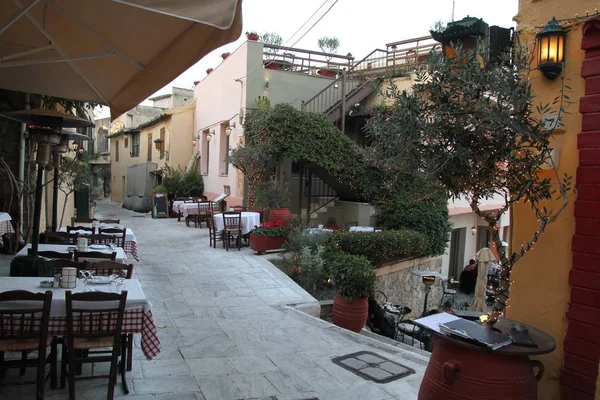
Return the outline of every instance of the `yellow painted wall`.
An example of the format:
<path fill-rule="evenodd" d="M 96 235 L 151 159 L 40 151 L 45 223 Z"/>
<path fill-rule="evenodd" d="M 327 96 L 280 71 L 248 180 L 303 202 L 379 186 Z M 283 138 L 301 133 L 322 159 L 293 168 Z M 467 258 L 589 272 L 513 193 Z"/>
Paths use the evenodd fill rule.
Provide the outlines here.
<path fill-rule="evenodd" d="M 124 195 L 123 189 L 127 184 L 123 185 L 123 177 L 127 178 L 127 168 L 132 165 L 148 162 L 156 163 L 159 170 L 167 164 L 171 166 L 185 168 L 191 159 L 193 147 L 192 143 L 193 137 L 194 114 L 195 102 L 191 102 L 183 106 L 163 111 L 169 117 L 149 127 L 140 130 L 140 143 L 139 156 L 135 157 L 130 156 L 131 146 L 131 135 L 114 137 L 110 141 L 112 186 L 111 190 L 111 200 L 122 203 Z M 155 148 L 154 140 L 160 138 L 160 132 L 163 127 L 165 131 L 165 148 L 164 157 L 160 159 L 160 151 Z M 148 134 L 152 134 L 152 158 L 148 161 Z M 119 145 L 119 161 L 116 161 L 116 145 Z M 128 137 L 128 148 L 124 147 L 124 137 Z"/>
<path fill-rule="evenodd" d="M 546 370 L 543 380 L 539 383 L 539 399 L 558 400 L 560 395 L 559 375 L 563 360 L 563 346 L 567 325 L 566 313 L 570 294 L 568 279 L 572 264 L 571 240 L 575 230 L 574 207 L 575 195 L 571 193 L 568 206 L 557 221 L 548 227 L 545 233 L 535 245 L 534 249 L 516 264 L 512 275 L 514 282 L 511 291 L 510 307 L 506 313 L 508 317 L 537 327 L 552 335 L 557 343 L 556 351 L 538 358 L 544 363 Z M 584 54 L 580 49 L 582 23 L 570 25 L 567 35 L 565 81 L 572 89 L 566 93 L 575 103 L 564 105 L 570 114 L 563 114 L 564 132 L 555 133 L 553 145 L 560 150 L 559 175 L 566 173 L 574 177 L 578 163 L 577 136 L 581 129 L 581 116 L 578 111 L 579 99 L 584 93 L 584 81 L 579 75 Z M 583 16 L 586 10 L 593 10 L 599 3 L 589 0 L 521 0 L 518 15 L 514 18 L 518 23 L 518 31 L 522 43 L 533 44 L 537 33 L 554 15 L 558 20 L 573 17 L 575 13 Z M 528 205 L 517 204 L 513 210 L 511 247 L 516 250 L 526 241 L 530 239 L 539 225 Z M 534 71 L 532 88 L 537 96 L 535 102 L 550 103 L 560 92 L 562 80 L 549 81 L 538 71 Z"/>

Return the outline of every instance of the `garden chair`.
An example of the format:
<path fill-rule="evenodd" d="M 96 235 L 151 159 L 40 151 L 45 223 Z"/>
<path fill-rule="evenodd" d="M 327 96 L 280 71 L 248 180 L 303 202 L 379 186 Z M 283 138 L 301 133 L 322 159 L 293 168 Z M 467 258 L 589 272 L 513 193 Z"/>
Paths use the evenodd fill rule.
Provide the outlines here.
<path fill-rule="evenodd" d="M 117 245 L 118 237 L 113 235 L 105 234 L 98 233 L 98 234 L 87 235 L 88 240 L 89 244 L 93 244 L 106 245 L 113 244 Z"/>
<path fill-rule="evenodd" d="M 7 304 L 0 309 L 0 321 L 4 321 L 0 334 L 0 378 L 3 378 L 7 369 L 20 369 L 23 376 L 25 367 L 37 367 L 36 381 L 36 396 L 26 397 L 40 400 L 44 399 L 45 369 L 46 364 L 50 362 L 51 368 L 50 374 L 52 388 L 56 387 L 56 348 L 52 344 L 52 337 L 48 337 L 49 318 L 53 294 L 50 290 L 43 293 L 36 293 L 20 290 L 13 290 L 0 293 L 0 304 Z M 10 308 L 11 302 L 27 301 L 31 305 L 23 309 Z M 8 352 L 21 352 L 21 359 L 6 360 L 4 355 Z M 47 349 L 51 345 L 52 349 L 47 357 Z M 27 357 L 33 353 L 38 357 L 32 358 Z M 16 382 L 13 384 L 34 383 L 32 382 Z M 39 324 L 32 322 L 40 320 Z"/>
<path fill-rule="evenodd" d="M 39 262 L 39 266 L 40 276 L 48 277 L 52 277 L 57 274 L 61 274 L 62 268 L 66 267 L 70 267 L 77 268 L 77 272 L 84 268 L 84 263 L 65 259 L 53 259 L 51 260 L 43 260 Z"/>
<path fill-rule="evenodd" d="M 120 224 L 120 219 L 103 219 L 98 221 L 100 222 L 98 223 L 103 224 Z"/>
<path fill-rule="evenodd" d="M 207 220 L 207 225 L 209 232 L 209 240 L 210 246 L 216 248 L 217 241 L 221 241 L 224 249 L 225 244 L 223 240 L 223 231 L 218 231 L 216 228 L 214 221 L 214 213 L 211 213 L 208 219 Z"/>
<path fill-rule="evenodd" d="M 133 271 L 134 267 L 132 264 L 125 264 L 118 262 L 110 260 L 104 260 L 102 261 L 94 262 L 84 261 L 84 265 L 82 269 L 86 270 L 93 271 L 95 276 L 110 276 L 114 274 L 127 279 L 131 279 L 133 275 Z"/>
<path fill-rule="evenodd" d="M 43 234 L 43 244 L 61 244 L 76 245 L 77 243 L 78 233 L 58 232 L 52 232 L 48 231 Z"/>
<path fill-rule="evenodd" d="M 234 212 L 223 212 L 222 214 L 224 230 L 223 234 L 224 238 L 226 251 L 228 251 L 231 240 L 235 240 L 238 251 L 241 250 L 242 229 L 241 228 L 241 213 L 233 211 Z"/>
<path fill-rule="evenodd" d="M 121 229 L 115 228 L 100 228 L 99 230 L 99 234 L 104 235 L 109 235 L 114 237 L 114 239 L 113 243 L 115 243 L 118 247 L 125 248 L 125 241 L 127 229 L 125 228 Z"/>
<path fill-rule="evenodd" d="M 126 348 L 121 348 L 121 335 L 127 294 L 127 290 L 119 294 L 103 292 L 72 293 L 69 289 L 66 293 L 66 310 L 67 334 L 62 347 L 61 378 L 61 388 L 65 387 L 67 380 L 69 385 L 69 400 L 75 400 L 75 380 L 82 379 L 109 378 L 107 399 L 112 400 L 114 396 L 114 391 L 117 381 L 117 369 L 119 368 L 125 394 L 129 393 L 126 382 L 126 369 L 124 363 Z M 75 376 L 79 364 L 110 362 L 109 375 L 80 377 Z M 91 321 L 102 321 L 102 323 L 91 323 Z"/>
<path fill-rule="evenodd" d="M 81 217 L 72 217 L 71 220 L 71 226 L 73 226 L 77 224 L 78 223 L 90 224 L 94 222 L 95 221 L 99 221 L 95 218 Z"/>

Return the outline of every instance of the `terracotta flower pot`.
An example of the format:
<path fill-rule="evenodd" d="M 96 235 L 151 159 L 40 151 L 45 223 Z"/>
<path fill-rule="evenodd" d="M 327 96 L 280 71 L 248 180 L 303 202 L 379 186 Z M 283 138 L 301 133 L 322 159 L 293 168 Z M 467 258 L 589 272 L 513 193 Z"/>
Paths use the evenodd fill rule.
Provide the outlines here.
<path fill-rule="evenodd" d="M 210 74 L 213 70 L 213 68 L 209 68 L 206 70 L 206 74 Z"/>
<path fill-rule="evenodd" d="M 281 237 L 263 236 L 257 236 L 250 234 L 249 236 L 250 244 L 250 248 L 255 251 L 259 254 L 264 254 L 268 250 L 276 250 L 280 249 L 283 242 L 285 238 Z"/>
<path fill-rule="evenodd" d="M 334 300 L 332 314 L 334 324 L 344 328 L 358 333 L 366 324 L 368 313 L 368 303 L 367 298 L 353 299 L 355 300 L 348 301 L 340 295 L 336 293 Z"/>
<path fill-rule="evenodd" d="M 334 77 L 335 78 L 338 72 L 338 71 L 331 70 L 325 69 L 320 69 L 319 71 L 318 69 L 318 74 L 322 76 L 330 77 Z"/>
<path fill-rule="evenodd" d="M 258 41 L 259 37 L 259 35 L 258 34 L 250 33 L 252 34 L 247 34 L 247 39 L 251 41 Z"/>
<path fill-rule="evenodd" d="M 228 53 L 222 53 L 221 56 L 223 60 L 224 60 L 229 57 L 231 53 L 227 52 Z"/>
<path fill-rule="evenodd" d="M 270 221 L 283 221 L 285 225 L 289 225 L 291 221 L 292 215 L 291 211 L 287 208 L 274 208 L 271 212 L 269 218 Z"/>

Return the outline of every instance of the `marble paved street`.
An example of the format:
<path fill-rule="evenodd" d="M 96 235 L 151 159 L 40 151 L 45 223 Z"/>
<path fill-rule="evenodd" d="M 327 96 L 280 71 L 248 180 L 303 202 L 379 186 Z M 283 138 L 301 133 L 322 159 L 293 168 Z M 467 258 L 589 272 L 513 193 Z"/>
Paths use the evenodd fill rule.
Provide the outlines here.
<path fill-rule="evenodd" d="M 137 238 L 140 263 L 128 257 L 135 266 L 135 274 L 152 303 L 163 351 L 152 361 L 145 360 L 136 334 L 133 370 L 128 375 L 131 394 L 124 396 L 119 382 L 115 391 L 117 399 L 138 400 L 199 400 L 260 399 L 283 400 L 315 398 L 323 400 L 351 400 L 416 399 L 420 383 L 429 358 L 428 354 L 398 343 L 393 345 L 342 329 L 309 315 L 318 315 L 318 302 L 269 262 L 267 256 L 259 256 L 247 248 L 226 252 L 223 248 L 210 249 L 207 229 L 189 228 L 175 219 L 152 219 L 149 214 L 134 213 L 108 201 L 99 201 L 95 217 L 120 218 L 122 224 L 133 229 Z M 364 379 L 334 364 L 330 358 L 362 350 L 371 351 L 416 370 L 416 374 L 385 384 L 378 384 Z M 106 380 L 76 382 L 78 400 L 105 399 Z M 28 386 L 0 388 L 0 399 L 27 399 L 34 387 Z M 68 399 L 67 389 L 50 391 L 47 384 L 46 399 Z M 93 371 L 98 374 L 106 373 L 105 366 L 99 365 Z M 9 275 L 6 266 L 0 270 L 3 276 Z M 4 258 L 1 265 L 6 265 L 10 258 Z"/>

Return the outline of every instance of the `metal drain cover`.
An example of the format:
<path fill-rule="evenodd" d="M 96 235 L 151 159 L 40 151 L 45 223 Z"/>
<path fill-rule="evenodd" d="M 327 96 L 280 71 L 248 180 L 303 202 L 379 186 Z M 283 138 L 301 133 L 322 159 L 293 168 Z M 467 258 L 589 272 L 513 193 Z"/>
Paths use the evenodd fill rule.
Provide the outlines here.
<path fill-rule="evenodd" d="M 364 378 L 380 383 L 387 383 L 416 372 L 413 369 L 397 363 L 375 353 L 367 351 L 362 351 L 333 358 L 332 361 L 336 364 Z"/>

